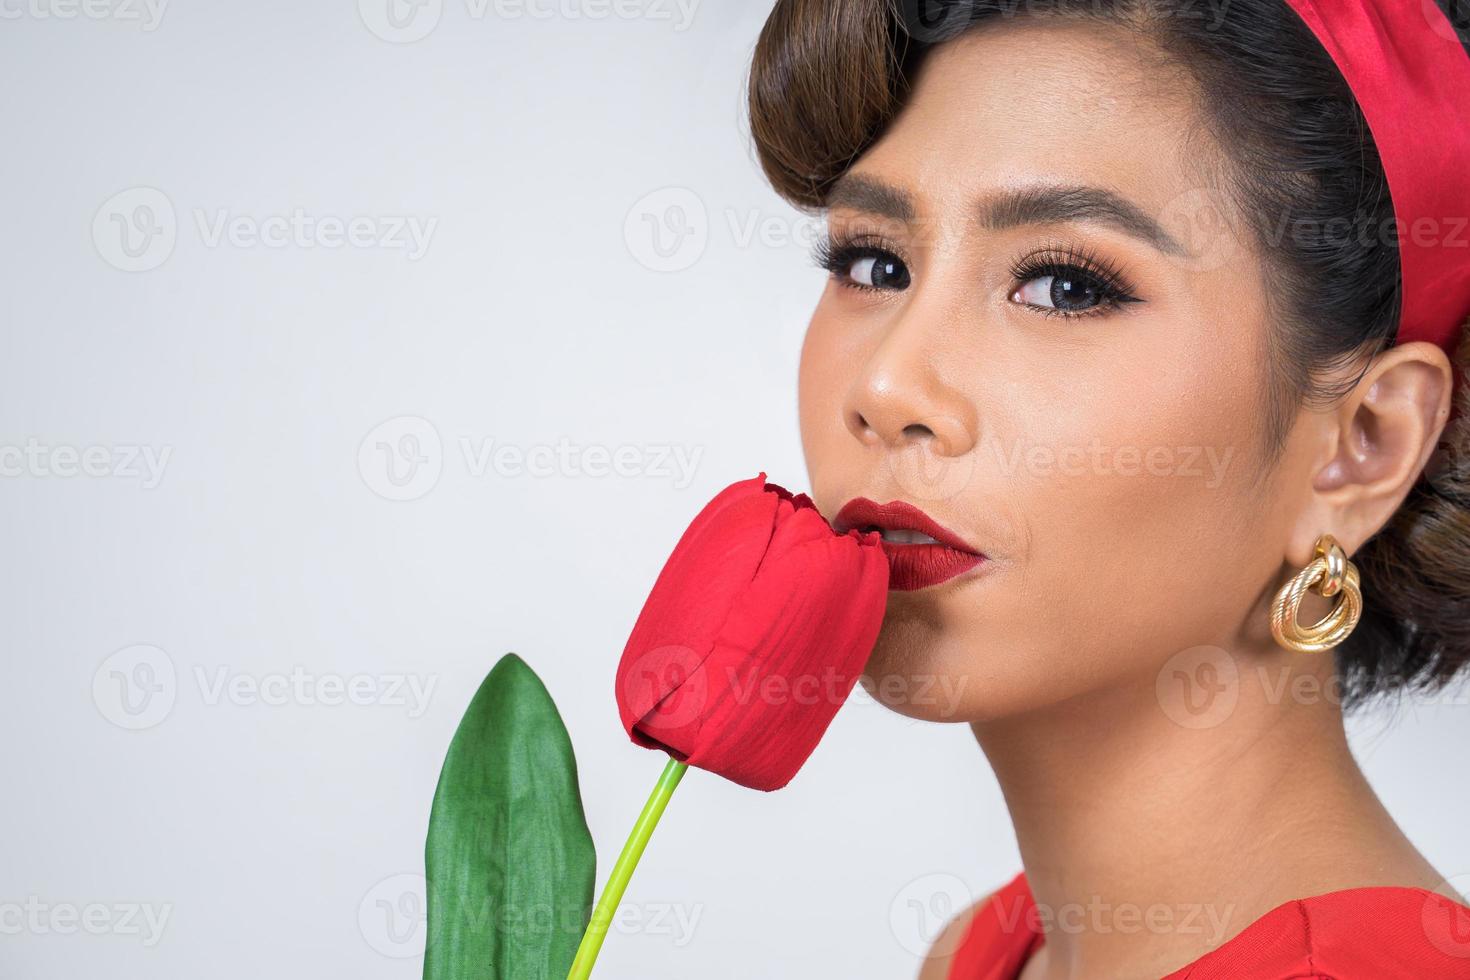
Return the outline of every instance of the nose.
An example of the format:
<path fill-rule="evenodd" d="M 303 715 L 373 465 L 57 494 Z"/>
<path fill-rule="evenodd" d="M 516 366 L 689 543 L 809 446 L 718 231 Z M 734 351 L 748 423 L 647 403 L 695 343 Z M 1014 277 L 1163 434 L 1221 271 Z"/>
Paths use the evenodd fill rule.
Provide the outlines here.
<path fill-rule="evenodd" d="M 893 450 L 906 450 L 922 445 L 939 457 L 956 457 L 969 453 L 978 441 L 976 410 L 971 400 L 944 378 L 937 345 L 926 339 L 922 326 L 911 321 L 894 323 L 863 366 L 847 395 L 844 415 L 847 428 L 859 441 Z"/>

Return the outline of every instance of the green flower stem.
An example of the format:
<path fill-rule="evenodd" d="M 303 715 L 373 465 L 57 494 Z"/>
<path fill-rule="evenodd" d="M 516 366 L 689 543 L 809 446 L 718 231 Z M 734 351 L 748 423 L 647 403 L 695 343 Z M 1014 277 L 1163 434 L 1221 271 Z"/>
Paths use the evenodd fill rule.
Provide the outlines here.
<path fill-rule="evenodd" d="M 614 914 L 635 868 L 672 794 L 688 767 L 685 763 L 670 758 L 609 875 L 608 880 L 592 914 L 568 976 L 568 980 L 585 980 L 590 974 Z"/>

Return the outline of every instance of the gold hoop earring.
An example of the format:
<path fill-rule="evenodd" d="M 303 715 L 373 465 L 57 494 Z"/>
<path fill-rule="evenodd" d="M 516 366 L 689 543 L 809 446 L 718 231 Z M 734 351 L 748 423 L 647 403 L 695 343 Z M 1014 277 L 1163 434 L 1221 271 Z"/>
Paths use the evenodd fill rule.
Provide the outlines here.
<path fill-rule="evenodd" d="M 1361 615 L 1362 601 L 1358 570 L 1331 534 L 1322 534 L 1315 542 L 1313 559 L 1278 591 L 1270 611 L 1271 630 L 1276 642 L 1287 649 L 1299 652 L 1319 652 L 1327 650 L 1342 642 L 1354 629 Z M 1341 598 L 1325 616 L 1310 626 L 1302 626 L 1296 621 L 1301 602 L 1308 589 L 1327 598 L 1341 593 Z"/>

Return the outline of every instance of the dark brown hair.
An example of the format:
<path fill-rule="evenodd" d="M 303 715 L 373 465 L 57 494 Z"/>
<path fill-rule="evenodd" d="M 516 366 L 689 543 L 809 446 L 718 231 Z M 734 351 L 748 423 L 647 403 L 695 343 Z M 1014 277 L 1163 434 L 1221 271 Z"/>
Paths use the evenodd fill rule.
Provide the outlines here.
<path fill-rule="evenodd" d="M 915 71 L 932 48 L 987 23 L 1024 16 L 1080 16 L 1144 37 L 1187 72 L 1225 160 L 1224 187 L 1263 250 L 1272 255 L 1263 272 L 1280 303 L 1269 339 L 1268 394 L 1262 432 L 1267 463 L 1278 458 L 1295 414 L 1303 404 L 1331 403 L 1357 382 L 1330 386 L 1319 378 L 1323 368 L 1354 364 L 1393 345 L 1402 297 L 1396 223 L 1379 156 L 1359 106 L 1334 62 L 1285 0 L 1236 0 L 1208 7 L 1197 0 L 778 0 L 757 42 L 748 82 L 751 131 L 762 168 L 777 192 L 803 210 L 821 210 L 833 183 L 877 140 L 905 102 Z M 1470 659 L 1470 382 L 1469 329 L 1453 359 L 1458 377 L 1455 412 L 1430 463 L 1392 519 L 1353 555 L 1363 577 L 1364 613 L 1354 633 L 1335 650 L 1346 705 L 1398 690 L 1434 690 L 1446 684 Z M 1463 44 L 1470 50 L 1470 0 L 1437 0 Z M 1344 215 L 1359 233 L 1342 234 Z"/>

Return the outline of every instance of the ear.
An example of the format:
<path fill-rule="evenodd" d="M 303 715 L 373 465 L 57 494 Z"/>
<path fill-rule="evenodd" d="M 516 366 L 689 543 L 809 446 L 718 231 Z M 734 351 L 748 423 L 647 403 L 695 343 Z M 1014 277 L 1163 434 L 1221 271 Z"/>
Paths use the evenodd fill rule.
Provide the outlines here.
<path fill-rule="evenodd" d="M 1355 388 L 1322 421 L 1324 462 L 1314 472 L 1312 505 L 1304 509 L 1289 545 L 1287 560 L 1299 566 L 1309 563 L 1317 535 L 1331 532 L 1350 555 L 1389 521 L 1427 465 L 1449 417 L 1453 370 L 1444 349 L 1420 340 L 1385 350 L 1371 361 Z"/>

